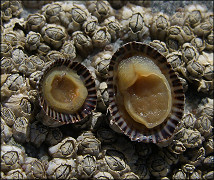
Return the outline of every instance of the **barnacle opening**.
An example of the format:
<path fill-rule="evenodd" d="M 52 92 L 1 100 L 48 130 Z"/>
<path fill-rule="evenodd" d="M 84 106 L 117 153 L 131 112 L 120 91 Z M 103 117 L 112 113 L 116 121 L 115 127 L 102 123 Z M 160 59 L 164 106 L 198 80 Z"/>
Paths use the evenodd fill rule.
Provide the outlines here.
<path fill-rule="evenodd" d="M 88 92 L 83 82 L 78 74 L 74 71 L 73 70 L 66 67 L 56 67 L 49 71 L 45 77 L 43 82 L 42 89 L 44 96 L 49 106 L 58 111 L 64 113 L 72 113 L 70 114 L 77 112 L 82 106 L 88 94 Z"/>
<path fill-rule="evenodd" d="M 118 82 L 118 86 L 123 103 L 124 109 L 133 120 L 139 123 L 144 125 L 148 128 L 153 128 L 161 124 L 166 119 L 169 114 L 171 110 L 172 99 L 170 86 L 166 78 L 162 73 L 158 66 L 152 61 L 149 58 L 140 56 L 133 56 L 120 62 L 118 66 L 117 74 Z"/>

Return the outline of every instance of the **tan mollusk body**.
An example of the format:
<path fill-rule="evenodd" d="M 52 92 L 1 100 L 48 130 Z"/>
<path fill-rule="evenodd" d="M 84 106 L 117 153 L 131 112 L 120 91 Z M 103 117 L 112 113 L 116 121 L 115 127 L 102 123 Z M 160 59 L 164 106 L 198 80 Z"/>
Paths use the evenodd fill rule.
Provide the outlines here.
<path fill-rule="evenodd" d="M 74 123 L 82 120 L 95 109 L 97 97 L 96 92 L 95 83 L 89 71 L 86 67 L 79 63 L 68 60 L 63 59 L 59 59 L 50 64 L 47 68 L 43 70 L 43 74 L 38 82 L 38 86 L 40 105 L 48 116 L 63 123 L 63 124 Z"/>
<path fill-rule="evenodd" d="M 155 49 L 142 43 L 134 42 L 126 44 L 117 50 L 112 57 L 109 67 L 108 89 L 109 95 L 110 105 L 109 109 L 112 117 L 112 123 L 117 125 L 122 131 L 134 141 L 149 142 L 157 143 L 168 140 L 173 134 L 183 115 L 184 105 L 184 94 L 182 84 L 169 63 L 168 65 L 166 58 Z"/>
<path fill-rule="evenodd" d="M 42 90 L 46 100 L 53 108 L 61 112 L 68 113 L 75 113 L 83 104 L 88 94 L 86 87 L 85 87 L 83 82 L 77 74 L 77 73 L 66 67 L 57 67 L 50 70 L 44 79 L 43 83 L 43 87 Z"/>
<path fill-rule="evenodd" d="M 145 57 L 139 56 L 133 56 L 125 59 L 119 63 L 117 73 L 118 84 L 119 90 L 123 98 L 123 100 L 119 97 L 122 97 L 118 95 L 118 99 L 121 99 L 118 103 L 120 107 L 120 102 L 125 105 L 125 109 L 132 118 L 139 123 L 143 124 L 148 128 L 152 128 L 160 124 L 165 120 L 169 113 L 171 109 L 171 90 L 167 80 L 158 67 L 152 61 Z"/>

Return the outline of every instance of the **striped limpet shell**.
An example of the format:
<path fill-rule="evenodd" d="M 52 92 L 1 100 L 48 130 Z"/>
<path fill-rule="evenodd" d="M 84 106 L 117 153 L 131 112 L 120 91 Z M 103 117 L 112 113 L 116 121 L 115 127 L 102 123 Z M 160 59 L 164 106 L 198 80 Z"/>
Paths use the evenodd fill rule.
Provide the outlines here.
<path fill-rule="evenodd" d="M 183 115 L 184 107 L 184 93 L 181 81 L 180 80 L 171 66 L 167 61 L 167 59 L 155 49 L 148 45 L 137 42 L 130 42 L 118 49 L 112 57 L 109 67 L 108 87 L 109 99 L 109 108 L 112 119 L 112 123 L 117 125 L 123 133 L 127 135 L 132 141 L 157 143 L 169 140 L 173 135 L 175 130 Z"/>
<path fill-rule="evenodd" d="M 38 88 L 40 105 L 48 116 L 65 124 L 78 122 L 85 118 L 89 114 L 96 108 L 97 95 L 96 93 L 95 82 L 91 74 L 87 68 L 81 64 L 77 62 L 72 61 L 68 59 L 57 59 L 43 70 L 43 74 L 39 80 L 37 88 Z"/>

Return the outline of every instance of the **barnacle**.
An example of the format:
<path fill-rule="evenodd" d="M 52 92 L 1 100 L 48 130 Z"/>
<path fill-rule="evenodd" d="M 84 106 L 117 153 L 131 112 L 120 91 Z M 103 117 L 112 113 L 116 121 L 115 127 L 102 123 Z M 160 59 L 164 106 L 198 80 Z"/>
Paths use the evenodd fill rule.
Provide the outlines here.
<path fill-rule="evenodd" d="M 33 123 L 32 124 L 30 128 L 30 142 L 34 144 L 37 148 L 38 147 L 44 142 L 46 137 L 48 133 L 48 127 L 44 126 L 43 124 L 38 121 L 36 121 Z"/>
<path fill-rule="evenodd" d="M 12 178 L 21 179 L 27 179 L 26 173 L 20 168 L 21 169 L 18 169 L 10 170 L 5 177 L 5 179 L 14 179 Z"/>
<path fill-rule="evenodd" d="M 156 177 L 161 177 L 166 176 L 169 172 L 170 168 L 169 164 L 165 161 L 164 157 L 158 154 L 153 154 L 149 160 L 148 163 L 148 167 L 151 174 Z"/>
<path fill-rule="evenodd" d="M 65 32 L 65 28 L 62 26 L 54 24 L 48 24 L 44 26 L 41 30 L 42 37 L 46 43 L 47 42 L 50 45 L 57 49 L 61 47 L 65 40 L 67 35 Z"/>
<path fill-rule="evenodd" d="M 12 131 L 12 129 L 6 124 L 5 120 L 1 117 L 1 144 L 5 143 L 3 142 L 8 142 L 11 138 L 13 134 Z"/>
<path fill-rule="evenodd" d="M 63 139 L 63 135 L 59 128 L 51 128 L 47 135 L 46 139 L 45 140 L 45 141 L 47 144 L 52 146 L 57 144 L 58 143 Z"/>
<path fill-rule="evenodd" d="M 93 50 L 93 48 L 92 39 L 88 36 L 84 34 L 84 33 L 80 31 L 77 31 L 72 34 L 72 38 L 74 42 L 75 47 L 76 47 L 79 52 L 80 55 L 82 56 L 86 56 L 90 53 L 89 52 Z"/>
<path fill-rule="evenodd" d="M 97 28 L 95 31 L 93 36 L 92 37 L 92 41 L 94 46 L 98 48 L 101 48 L 105 46 L 111 42 L 111 36 L 108 31 L 106 27 L 100 27 L 102 28 Z"/>
<path fill-rule="evenodd" d="M 12 58 L 8 57 L 2 57 L 1 60 L 1 74 L 4 73 L 9 73 L 13 70 L 14 71 L 15 70 L 14 67 L 13 63 Z"/>
<path fill-rule="evenodd" d="M 24 151 L 19 148 L 15 146 L 7 145 L 2 145 L 1 148 L 1 167 L 3 171 L 7 171 L 20 168 L 23 164 L 25 160 L 25 155 Z"/>
<path fill-rule="evenodd" d="M 70 179 L 76 175 L 76 164 L 74 160 L 72 158 L 68 159 L 55 158 L 50 161 L 49 161 L 46 172 L 48 178 L 53 179 L 60 179 L 58 178 L 65 179 Z"/>
<path fill-rule="evenodd" d="M 46 18 L 49 23 L 59 23 L 60 19 L 59 20 L 59 15 L 62 11 L 62 7 L 60 3 L 51 3 L 53 4 L 48 4 L 44 6 L 43 7 L 41 11 L 42 11 L 42 13 Z"/>
<path fill-rule="evenodd" d="M 83 24 L 83 28 L 85 33 L 88 34 L 92 34 L 95 30 L 97 26 L 98 22 L 98 19 L 94 16 L 89 16 Z"/>
<path fill-rule="evenodd" d="M 77 144 L 75 139 L 71 137 L 70 137 L 63 139 L 63 140 L 54 146 L 51 146 L 49 149 L 49 153 L 52 157 L 57 158 L 64 158 L 68 159 L 69 158 L 74 157 L 76 156 L 77 148 Z"/>
<path fill-rule="evenodd" d="M 153 18 L 151 22 L 150 30 L 150 34 L 153 40 L 154 39 L 165 40 L 166 35 L 167 31 L 167 28 L 170 26 L 169 17 L 168 15 L 164 14 L 161 12 L 157 13 L 154 17 L 153 15 Z"/>
<path fill-rule="evenodd" d="M 45 25 L 46 21 L 45 17 L 42 15 L 38 13 L 34 13 L 36 14 L 30 14 L 27 18 L 26 24 L 26 28 L 29 30 L 36 31 L 40 31 L 43 26 Z"/>
<path fill-rule="evenodd" d="M 18 142 L 22 142 L 23 143 L 29 140 L 29 136 L 30 132 L 29 129 L 30 131 L 28 124 L 28 119 L 27 119 L 24 117 L 18 117 L 15 122 L 12 128 L 13 134 L 14 139 Z"/>
<path fill-rule="evenodd" d="M 46 176 L 45 167 L 44 169 L 44 164 L 37 159 L 38 158 L 27 157 L 24 164 L 22 168 L 26 172 L 27 178 L 31 179 L 42 178 L 40 179 L 44 179 L 48 178 Z"/>

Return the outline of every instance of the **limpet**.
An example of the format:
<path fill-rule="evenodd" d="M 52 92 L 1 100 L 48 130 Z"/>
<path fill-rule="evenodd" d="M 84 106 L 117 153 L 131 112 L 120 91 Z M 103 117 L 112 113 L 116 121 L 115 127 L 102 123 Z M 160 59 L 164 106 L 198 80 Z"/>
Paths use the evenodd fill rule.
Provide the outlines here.
<path fill-rule="evenodd" d="M 96 102 L 97 98 L 95 84 L 94 80 L 91 75 L 88 69 L 84 66 L 77 62 L 72 61 L 67 59 L 58 59 L 52 63 L 43 70 L 43 74 L 40 79 L 37 86 L 39 93 L 40 101 L 40 105 L 48 116 L 65 124 L 79 122 L 94 110 L 96 106 Z"/>
<path fill-rule="evenodd" d="M 137 42 L 130 42 L 118 49 L 112 57 L 109 67 L 108 87 L 109 99 L 109 107 L 111 115 L 113 119 L 111 123 L 116 124 L 124 134 L 128 136 L 132 141 L 157 143 L 168 140 L 169 138 L 173 136 L 175 130 L 183 115 L 184 105 L 184 94 L 182 84 L 175 72 L 167 61 L 166 58 L 155 49 L 148 45 Z"/>

